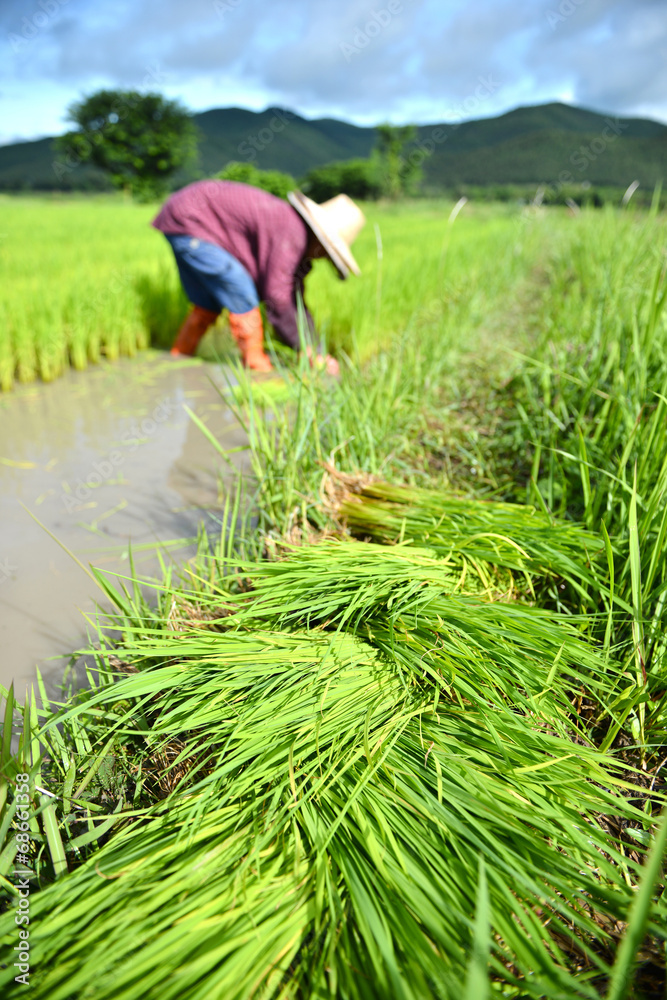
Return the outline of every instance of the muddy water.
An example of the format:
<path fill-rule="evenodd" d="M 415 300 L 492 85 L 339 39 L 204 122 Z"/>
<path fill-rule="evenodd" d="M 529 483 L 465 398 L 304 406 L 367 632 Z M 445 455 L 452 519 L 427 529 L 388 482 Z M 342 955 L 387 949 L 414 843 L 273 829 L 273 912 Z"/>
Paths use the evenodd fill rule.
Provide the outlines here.
<path fill-rule="evenodd" d="M 101 593 L 58 541 L 86 565 L 90 563 L 105 571 L 127 573 L 129 544 L 140 576 L 157 573 L 156 545 L 161 545 L 164 557 L 180 562 L 193 553 L 192 543 L 167 544 L 180 539 L 192 539 L 202 519 L 215 531 L 225 493 L 235 478 L 234 471 L 223 472 L 220 456 L 184 410 L 187 404 L 209 427 L 225 448 L 243 446 L 246 437 L 218 392 L 227 388 L 224 371 L 217 366 L 155 354 L 70 374 L 51 385 L 28 385 L 0 398 L 0 684 L 14 682 L 17 695 L 22 698 L 38 664 L 51 692 L 55 689 L 71 652 L 86 640 L 86 613 L 95 613 L 96 603 L 104 603 Z M 244 459 L 242 450 L 232 458 L 240 469 Z"/>

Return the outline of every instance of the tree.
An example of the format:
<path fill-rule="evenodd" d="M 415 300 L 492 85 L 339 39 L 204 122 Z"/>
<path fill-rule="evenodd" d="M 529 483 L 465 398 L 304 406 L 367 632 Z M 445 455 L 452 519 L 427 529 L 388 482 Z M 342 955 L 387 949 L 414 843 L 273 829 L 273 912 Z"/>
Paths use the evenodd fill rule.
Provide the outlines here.
<path fill-rule="evenodd" d="M 381 190 L 376 162 L 368 159 L 353 159 L 353 160 L 333 162 L 310 170 L 303 179 L 301 186 L 304 192 L 316 202 L 322 202 L 342 193 L 361 200 L 374 200 L 380 196 Z"/>
<path fill-rule="evenodd" d="M 131 191 L 133 195 L 145 200 L 163 194 L 173 173 L 196 158 L 198 132 L 187 109 L 177 101 L 167 99 L 156 93 L 142 93 L 130 90 L 126 91 L 102 90 L 70 105 L 67 118 L 78 127 L 56 140 L 56 149 L 62 155 L 65 170 L 84 163 L 89 163 L 108 173 L 114 186 Z"/>
<path fill-rule="evenodd" d="M 215 179 L 235 181 L 260 188 L 278 197 L 286 199 L 288 192 L 295 189 L 297 183 L 291 175 L 275 170 L 263 170 L 256 167 L 252 164 L 235 161 L 230 161 L 222 171 L 215 175 Z"/>
<path fill-rule="evenodd" d="M 377 142 L 375 152 L 378 165 L 382 193 L 387 197 L 394 199 L 412 192 L 421 177 L 420 163 L 405 153 L 406 146 L 416 138 L 417 130 L 415 126 L 394 126 L 385 124 L 377 126 Z"/>

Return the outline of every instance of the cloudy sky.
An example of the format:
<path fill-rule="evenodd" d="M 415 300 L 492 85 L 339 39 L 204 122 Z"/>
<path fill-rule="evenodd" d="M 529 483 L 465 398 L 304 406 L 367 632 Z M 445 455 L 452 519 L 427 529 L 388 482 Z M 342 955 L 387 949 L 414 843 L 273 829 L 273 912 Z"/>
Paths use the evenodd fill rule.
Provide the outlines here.
<path fill-rule="evenodd" d="M 194 110 L 236 105 L 257 110 L 272 105 L 296 110 L 307 117 L 333 116 L 364 124 L 457 120 L 494 115 L 519 105 L 558 100 L 608 112 L 650 117 L 667 122 L 667 0 L 289 0 L 0 0 L 0 143 L 64 132 L 67 104 L 101 86 L 157 90 L 182 100 Z"/>

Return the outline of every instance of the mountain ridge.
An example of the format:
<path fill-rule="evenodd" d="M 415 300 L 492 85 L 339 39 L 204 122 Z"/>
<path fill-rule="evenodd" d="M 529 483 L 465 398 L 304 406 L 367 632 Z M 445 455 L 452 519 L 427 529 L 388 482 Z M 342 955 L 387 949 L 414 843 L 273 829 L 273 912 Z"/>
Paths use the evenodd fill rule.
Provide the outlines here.
<path fill-rule="evenodd" d="M 667 177 L 667 125 L 649 119 L 623 117 L 556 102 L 518 107 L 500 115 L 461 122 L 442 122 L 418 126 L 417 140 L 407 152 L 422 160 L 425 188 L 433 193 L 458 184 L 564 183 L 587 181 L 591 184 L 625 186 L 635 179 L 648 186 Z M 192 116 L 201 133 L 198 171 L 177 176 L 177 185 L 220 171 L 230 159 L 251 162 L 262 169 L 280 169 L 300 179 L 309 169 L 333 161 L 369 156 L 375 142 L 375 129 L 328 117 L 308 119 L 288 109 L 270 107 L 259 113 L 236 107 L 210 109 Z M 104 190 L 110 188 L 105 175 L 91 167 L 66 165 L 52 149 L 52 137 L 0 147 L 0 190 Z"/>

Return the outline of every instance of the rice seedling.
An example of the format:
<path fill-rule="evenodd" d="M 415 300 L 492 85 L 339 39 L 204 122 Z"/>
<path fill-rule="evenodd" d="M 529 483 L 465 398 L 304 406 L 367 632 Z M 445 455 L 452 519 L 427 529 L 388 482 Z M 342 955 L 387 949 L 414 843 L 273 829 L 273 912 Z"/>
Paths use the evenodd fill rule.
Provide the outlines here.
<path fill-rule="evenodd" d="M 386 546 L 337 540 L 283 550 L 280 560 L 240 564 L 228 537 L 210 575 L 210 557 L 202 552 L 198 590 L 167 588 L 151 611 L 139 592 L 115 593 L 122 644 L 100 632 L 99 679 L 55 716 L 45 713 L 39 737 L 70 770 L 72 734 L 82 746 L 83 778 L 68 781 L 68 801 L 80 800 L 95 762 L 109 750 L 132 763 L 107 844 L 91 816 L 88 840 L 62 808 L 59 828 L 73 870 L 34 896 L 34 993 L 39 997 L 378 996 L 462 996 L 473 945 L 481 857 L 488 889 L 489 973 L 527 997 L 594 997 L 608 974 L 614 939 L 608 932 L 627 912 L 642 853 L 619 844 L 598 822 L 598 815 L 620 816 L 643 836 L 651 831 L 652 817 L 625 799 L 618 764 L 591 745 L 585 717 L 578 721 L 567 696 L 573 685 L 595 693 L 601 661 L 569 621 L 528 607 L 491 600 L 483 568 L 462 578 L 459 566 L 408 544 Z M 656 901 L 650 907 L 650 933 L 658 936 L 665 917 Z M 11 936 L 10 916 L 0 920 L 0 935 Z M 74 933 L 84 916 L 89 926 L 84 938 Z M 144 807 L 141 815 L 126 807 L 131 799 Z"/>
<path fill-rule="evenodd" d="M 474 566 L 485 563 L 514 570 L 530 576 L 559 576 L 575 585 L 590 576 L 588 566 L 591 556 L 599 553 L 602 547 L 601 538 L 571 522 L 558 521 L 544 512 L 529 506 L 489 501 L 485 502 L 447 495 L 431 490 L 398 486 L 380 482 L 363 484 L 358 492 L 349 492 L 339 505 L 338 512 L 347 527 L 358 537 L 367 537 L 386 543 L 409 541 L 426 546 L 442 558 Z"/>
<path fill-rule="evenodd" d="M 2 388 L 9 388 L 13 380 L 26 381 L 56 378 L 68 365 L 81 369 L 103 355 L 111 359 L 149 346 L 148 329 L 142 319 L 141 288 L 134 287 L 139 275 L 151 276 L 169 263 L 168 255 L 149 228 L 150 208 L 127 204 L 119 198 L 64 199 L 2 198 L 3 227 L 8 231 L 0 249 L 0 264 L 5 278 L 0 296 L 8 322 L 0 332 L 1 352 L 12 356 L 13 363 L 7 358 Z M 178 285 L 172 273 L 164 288 L 167 298 Z M 28 230 L 40 236 L 26 244 L 20 235 Z"/>
<path fill-rule="evenodd" d="M 225 606 L 249 605 L 227 621 L 274 620 L 277 627 L 301 625 L 350 628 L 380 650 L 399 669 L 405 685 L 435 685 L 439 696 L 458 702 L 506 704 L 552 718 L 572 712 L 566 687 L 585 687 L 590 697 L 603 686 L 603 665 L 571 624 L 516 601 L 507 604 L 506 594 L 489 592 L 486 573 L 460 572 L 450 562 L 433 559 L 429 552 L 405 546 L 386 548 L 360 543 L 323 541 L 313 546 L 300 546 L 281 560 L 239 567 L 252 586 L 251 599 L 224 594 Z"/>
<path fill-rule="evenodd" d="M 596 996 L 591 981 L 608 967 L 591 943 L 606 937 L 600 926 L 621 916 L 631 895 L 618 866 L 622 856 L 594 820 L 601 807 L 635 820 L 643 815 L 614 793 L 613 764 L 591 749 L 524 725 L 512 712 L 462 706 L 440 707 L 421 689 L 406 690 L 398 671 L 355 635 L 268 629 L 132 634 L 119 652 L 131 673 L 88 694 L 59 717 L 63 723 L 77 715 L 96 726 L 115 717 L 115 731 L 122 739 L 146 739 L 150 754 L 176 738 L 192 779 L 141 818 L 126 826 L 79 867 L 34 896 L 31 953 L 37 972 L 31 984 L 36 997 L 214 997 L 339 995 L 343 996 L 461 996 L 472 939 L 479 856 L 484 857 L 493 940 L 489 967 L 506 982 L 519 984 L 524 996 Z M 572 949 L 590 962 L 587 976 L 575 977 L 567 970 Z M 0 979 L 12 996 L 11 971 L 3 970 Z M 10 917 L 0 918 L 0 934 L 10 935 Z M 85 919 L 86 935 L 75 933 Z M 623 859 L 626 873 L 636 866 Z"/>

